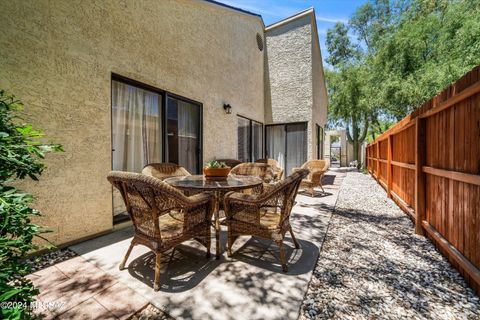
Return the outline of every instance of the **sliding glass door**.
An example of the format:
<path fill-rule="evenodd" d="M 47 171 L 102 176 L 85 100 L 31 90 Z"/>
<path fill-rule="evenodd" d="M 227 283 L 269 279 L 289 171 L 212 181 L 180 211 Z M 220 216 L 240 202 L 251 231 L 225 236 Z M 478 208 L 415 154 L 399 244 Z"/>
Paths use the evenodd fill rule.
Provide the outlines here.
<path fill-rule="evenodd" d="M 202 151 L 201 146 L 201 105 L 184 98 L 173 96 L 168 93 L 119 76 L 113 76 L 112 81 L 112 170 L 126 171 L 140 173 L 145 165 L 150 163 L 169 162 L 179 164 L 192 173 L 200 173 Z M 113 209 L 114 223 L 122 220 L 126 215 L 122 197 L 115 188 L 113 194 Z"/>
<path fill-rule="evenodd" d="M 240 116 L 238 116 L 238 124 L 237 128 L 238 132 L 238 143 L 237 147 L 238 153 L 237 159 L 243 162 L 253 162 L 263 157 L 263 124 L 259 122 Z"/>
<path fill-rule="evenodd" d="M 237 159 L 243 162 L 250 162 L 250 145 L 251 139 L 250 120 L 242 117 L 238 117 L 238 124 L 237 128 L 238 136 L 238 143 L 237 147 L 238 153 Z"/>
<path fill-rule="evenodd" d="M 268 158 L 272 158 L 278 161 L 280 165 L 284 169 L 287 176 L 291 173 L 291 169 L 295 167 L 300 167 L 307 159 L 307 123 L 293 123 L 289 124 L 271 125 L 266 126 L 266 153 Z"/>
<path fill-rule="evenodd" d="M 200 122 L 201 114 L 200 105 L 185 101 L 176 97 L 168 96 L 167 101 L 167 154 L 168 162 L 179 164 L 187 169 L 191 173 L 199 173 L 200 169 L 200 152 L 201 148 L 200 129 Z"/>

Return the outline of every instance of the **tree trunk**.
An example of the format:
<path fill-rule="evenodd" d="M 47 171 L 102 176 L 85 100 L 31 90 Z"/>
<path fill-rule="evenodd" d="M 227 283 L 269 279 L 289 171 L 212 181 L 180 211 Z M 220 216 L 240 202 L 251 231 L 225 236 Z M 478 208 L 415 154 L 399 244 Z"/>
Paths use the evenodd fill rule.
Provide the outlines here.
<path fill-rule="evenodd" d="M 346 130 L 347 135 L 347 139 L 353 146 L 353 159 L 357 161 L 357 168 L 361 168 L 360 149 L 361 144 L 364 142 L 368 131 L 369 122 L 367 117 L 365 117 L 364 122 L 362 133 L 360 135 L 360 129 L 359 124 L 356 117 L 352 115 L 352 127 L 353 137 L 350 133 L 349 126 Z"/>

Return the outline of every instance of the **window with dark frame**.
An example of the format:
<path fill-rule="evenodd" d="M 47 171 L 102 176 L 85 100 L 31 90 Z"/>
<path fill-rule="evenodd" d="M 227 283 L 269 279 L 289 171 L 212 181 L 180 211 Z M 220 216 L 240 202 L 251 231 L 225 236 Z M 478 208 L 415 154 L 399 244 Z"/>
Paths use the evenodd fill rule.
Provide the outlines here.
<path fill-rule="evenodd" d="M 240 116 L 238 116 L 238 141 L 237 145 L 238 155 L 238 160 L 245 162 L 253 162 L 259 159 L 263 158 L 263 124 L 259 122 Z"/>
<path fill-rule="evenodd" d="M 202 160 L 202 104 L 118 75 L 112 74 L 111 82 L 112 114 L 112 169 L 133 172 L 140 172 L 145 164 L 158 162 L 173 162 L 185 167 L 190 173 L 200 173 Z M 113 216 L 114 224 L 123 221 L 125 210 L 121 197 L 114 189 L 113 198 Z"/>
<path fill-rule="evenodd" d="M 317 159 L 323 159 L 324 147 L 324 131 L 323 127 L 322 127 L 317 124 L 316 125 L 317 144 Z"/>

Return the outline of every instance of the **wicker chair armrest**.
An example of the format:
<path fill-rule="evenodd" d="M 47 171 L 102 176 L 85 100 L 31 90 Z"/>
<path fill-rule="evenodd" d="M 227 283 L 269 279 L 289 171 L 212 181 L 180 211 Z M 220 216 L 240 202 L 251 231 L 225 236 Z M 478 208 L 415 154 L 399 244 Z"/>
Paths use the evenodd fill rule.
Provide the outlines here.
<path fill-rule="evenodd" d="M 228 192 L 224 198 L 224 204 L 225 214 L 228 220 L 232 218 L 239 212 L 245 211 L 252 212 L 259 212 L 259 206 L 257 203 L 258 195 L 254 195 L 246 194 L 238 192 Z"/>
<path fill-rule="evenodd" d="M 301 167 L 296 167 L 291 169 L 292 173 L 293 173 L 302 169 Z"/>

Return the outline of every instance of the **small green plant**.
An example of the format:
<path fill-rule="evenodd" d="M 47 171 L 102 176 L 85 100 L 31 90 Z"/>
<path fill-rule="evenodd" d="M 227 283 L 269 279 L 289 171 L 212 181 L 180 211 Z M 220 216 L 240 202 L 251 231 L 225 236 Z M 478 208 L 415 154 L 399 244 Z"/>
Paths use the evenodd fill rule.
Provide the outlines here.
<path fill-rule="evenodd" d="M 208 168 L 214 169 L 219 168 L 226 168 L 227 166 L 225 162 L 220 162 L 216 160 L 212 160 L 208 162 L 207 162 L 205 167 Z"/>
<path fill-rule="evenodd" d="M 57 144 L 48 144 L 42 141 L 43 133 L 33 129 L 32 125 L 22 123 L 19 113 L 23 108 L 23 104 L 12 95 L 0 89 L 0 303 L 2 307 L 0 311 L 0 319 L 29 319 L 33 317 L 30 306 L 38 292 L 26 277 L 30 272 L 30 267 L 25 261 L 27 253 L 39 248 L 33 242 L 33 238 L 45 232 L 45 229 L 31 222 L 32 217 L 40 215 L 38 211 L 29 207 L 33 199 L 32 195 L 17 189 L 10 184 L 16 180 L 28 178 L 38 180 L 45 167 L 41 160 L 47 152 L 58 151 L 63 151 L 61 146 Z"/>

